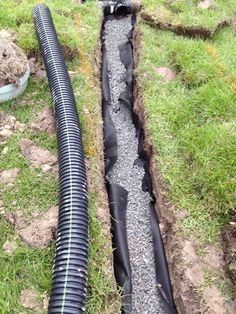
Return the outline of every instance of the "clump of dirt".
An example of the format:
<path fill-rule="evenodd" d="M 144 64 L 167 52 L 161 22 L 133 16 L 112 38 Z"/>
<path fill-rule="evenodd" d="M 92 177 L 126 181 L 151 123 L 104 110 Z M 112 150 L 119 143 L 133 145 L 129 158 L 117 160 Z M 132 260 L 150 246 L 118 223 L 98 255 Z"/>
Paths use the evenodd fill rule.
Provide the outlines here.
<path fill-rule="evenodd" d="M 18 121 L 17 120 L 14 116 L 7 113 L 3 111 L 0 111 L 0 143 L 2 143 L 9 137 L 10 137 L 15 130 L 22 132 L 24 131 L 26 126 Z"/>
<path fill-rule="evenodd" d="M 35 122 L 31 124 L 31 127 L 32 131 L 37 132 L 45 131 L 50 135 L 54 135 L 56 132 L 56 126 L 54 114 L 52 108 L 45 108 L 45 109 L 37 114 L 37 117 Z"/>
<path fill-rule="evenodd" d="M 5 39 L 0 39 L 0 87 L 6 85 L 10 83 L 15 83 L 13 84 L 19 85 L 19 79 L 24 75 L 27 70 L 27 66 L 28 64 L 27 58 L 22 49 L 20 49 L 17 45 L 10 41 Z"/>
<path fill-rule="evenodd" d="M 31 76 L 35 78 L 46 78 L 46 72 L 44 64 L 41 59 L 40 57 L 34 56 L 29 59 L 29 64 Z"/>
<path fill-rule="evenodd" d="M 42 248 L 48 245 L 55 237 L 56 232 L 57 228 L 58 216 L 58 208 L 59 207 L 55 206 L 51 208 L 48 211 L 43 213 L 38 216 L 25 228 L 20 230 L 19 233 L 22 239 L 25 244 L 31 247 Z"/>
<path fill-rule="evenodd" d="M 3 245 L 3 248 L 6 253 L 13 253 L 17 248 L 17 243 L 15 241 L 11 241 L 7 240 Z"/>
<path fill-rule="evenodd" d="M 58 206 L 53 206 L 46 211 L 42 213 L 38 211 L 33 212 L 32 215 L 34 217 L 32 221 L 30 219 L 23 211 L 19 210 L 12 212 L 6 212 L 3 207 L 1 208 L 0 215 L 3 218 L 14 227 L 15 231 L 19 234 L 24 244 L 30 247 L 41 248 L 48 246 L 55 237 L 57 229 L 58 219 Z M 6 243 L 6 250 L 11 249 L 13 243 Z"/>
<path fill-rule="evenodd" d="M 63 53 L 64 58 L 67 60 L 72 60 L 78 56 L 79 51 L 78 47 L 71 47 L 64 44 L 61 45 L 61 46 Z"/>
<path fill-rule="evenodd" d="M 44 309 L 43 303 L 40 299 L 39 295 L 36 290 L 32 288 L 28 288 L 21 291 L 20 298 L 20 302 L 23 307 L 27 309 L 30 309 L 34 311 L 34 313 L 42 313 L 43 307 Z"/>
<path fill-rule="evenodd" d="M 49 151 L 39 147 L 38 146 L 34 144 L 34 142 L 28 139 L 22 139 L 19 144 L 20 146 L 21 151 L 25 158 L 29 160 L 34 167 L 42 167 L 46 165 L 51 166 L 52 166 L 56 165 L 57 161 L 57 157 Z"/>
<path fill-rule="evenodd" d="M 5 183 L 3 184 L 12 183 L 15 181 L 16 177 L 20 171 L 18 168 L 13 168 L 11 169 L 0 171 L 0 183 Z"/>
<path fill-rule="evenodd" d="M 6 212 L 3 207 L 1 211 L 1 215 L 9 224 L 13 225 L 16 230 L 20 230 L 25 228 L 28 226 L 29 222 L 29 220 L 21 210 L 17 210 L 14 212 Z"/>
<path fill-rule="evenodd" d="M 216 5 L 214 1 L 212 0 L 204 0 L 200 2 L 197 7 L 201 9 L 211 9 L 215 8 Z"/>

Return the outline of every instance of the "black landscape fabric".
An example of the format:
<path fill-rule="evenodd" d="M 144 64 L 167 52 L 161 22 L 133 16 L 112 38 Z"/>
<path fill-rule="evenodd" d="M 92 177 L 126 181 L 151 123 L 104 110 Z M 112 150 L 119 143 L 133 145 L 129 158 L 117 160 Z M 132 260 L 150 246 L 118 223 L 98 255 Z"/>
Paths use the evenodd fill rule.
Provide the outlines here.
<path fill-rule="evenodd" d="M 162 301 L 168 314 L 177 313 L 173 300 L 167 264 L 162 240 L 159 227 L 159 223 L 156 211 L 154 206 L 155 200 L 152 190 L 152 183 L 151 176 L 149 172 L 149 159 L 147 154 L 144 149 L 144 132 L 140 125 L 138 116 L 133 111 L 133 59 L 132 32 L 130 32 L 126 43 L 119 47 L 121 60 L 126 69 L 126 74 L 124 78 L 126 85 L 126 90 L 120 95 L 119 100 L 125 104 L 130 110 L 139 140 L 139 157 L 135 163 L 139 166 L 145 168 L 145 174 L 142 186 L 143 191 L 148 191 L 154 200 L 150 203 L 150 209 L 152 218 L 151 225 L 153 237 L 155 262 L 156 268 L 156 281 L 159 288 Z M 132 274 L 129 256 L 126 231 L 126 213 L 128 192 L 123 188 L 115 184 L 111 184 L 106 181 L 110 207 L 114 255 L 114 267 L 115 275 L 118 285 L 123 288 L 122 307 L 122 313 L 132 313 Z M 103 105 L 104 133 L 105 161 L 105 171 L 106 175 L 110 172 L 117 159 L 118 153 L 116 131 L 110 115 L 109 108 L 111 102 L 107 56 L 106 48 L 102 38 L 102 83 Z M 113 16 L 104 16 L 104 23 L 109 19 L 113 19 Z M 135 17 L 132 18 L 133 24 L 135 23 Z"/>

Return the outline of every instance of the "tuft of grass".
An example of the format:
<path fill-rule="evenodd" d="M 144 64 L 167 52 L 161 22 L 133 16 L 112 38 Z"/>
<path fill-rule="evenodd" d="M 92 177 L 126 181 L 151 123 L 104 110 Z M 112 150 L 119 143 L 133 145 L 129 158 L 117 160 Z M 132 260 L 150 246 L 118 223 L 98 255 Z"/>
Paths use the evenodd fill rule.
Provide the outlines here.
<path fill-rule="evenodd" d="M 183 39 L 181 40 L 177 40 L 172 43 L 171 47 L 170 58 L 174 61 L 172 61 L 174 66 L 179 73 L 180 77 L 186 84 L 190 86 L 195 85 L 199 85 L 208 81 L 213 78 L 217 75 L 217 65 L 212 63 L 211 57 L 206 50 L 204 41 L 199 39 L 198 40 L 188 39 Z"/>

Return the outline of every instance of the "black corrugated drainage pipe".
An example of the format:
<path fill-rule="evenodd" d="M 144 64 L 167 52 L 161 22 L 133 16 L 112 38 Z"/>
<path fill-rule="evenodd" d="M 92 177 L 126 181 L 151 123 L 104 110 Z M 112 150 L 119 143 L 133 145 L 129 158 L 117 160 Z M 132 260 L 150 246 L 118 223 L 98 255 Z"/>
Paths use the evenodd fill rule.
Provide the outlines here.
<path fill-rule="evenodd" d="M 37 34 L 42 54 L 46 69 L 54 105 L 55 115 L 57 126 L 57 134 L 59 150 L 59 168 L 60 190 L 58 234 L 57 233 L 56 252 L 53 273 L 52 285 L 48 313 L 73 314 L 83 313 L 86 294 L 87 282 L 88 235 L 87 185 L 83 146 L 78 114 L 70 80 L 55 30 L 50 12 L 47 6 L 39 4 L 33 7 L 33 15 Z"/>
<path fill-rule="evenodd" d="M 124 17 L 129 14 L 135 13 L 139 10 L 140 6 L 140 1 L 136 0 L 120 0 L 116 1 L 104 1 L 103 4 L 103 10 L 105 15 L 113 14 L 117 17 L 115 18 L 120 18 Z"/>

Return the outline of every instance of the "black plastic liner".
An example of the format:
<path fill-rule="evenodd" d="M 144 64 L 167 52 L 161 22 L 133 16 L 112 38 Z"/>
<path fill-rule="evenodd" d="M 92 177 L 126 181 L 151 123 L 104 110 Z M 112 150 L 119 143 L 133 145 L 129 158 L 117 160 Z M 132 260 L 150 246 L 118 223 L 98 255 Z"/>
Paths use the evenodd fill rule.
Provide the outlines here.
<path fill-rule="evenodd" d="M 167 313 L 172 314 L 177 313 L 173 299 L 167 264 L 162 240 L 159 227 L 159 223 L 156 211 L 154 206 L 155 200 L 152 190 L 152 183 L 151 176 L 149 172 L 149 158 L 144 149 L 144 132 L 139 121 L 139 118 L 133 110 L 133 59 L 132 32 L 128 35 L 127 41 L 123 46 L 119 46 L 121 61 L 125 66 L 126 70 L 125 80 L 126 86 L 126 91 L 121 94 L 119 100 L 125 104 L 130 110 L 139 140 L 139 158 L 134 162 L 145 169 L 145 174 L 142 185 L 143 191 L 148 192 L 152 195 L 154 201 L 150 203 L 150 209 L 152 218 L 151 227 L 153 236 L 155 261 L 156 267 L 156 281 L 159 287 L 161 299 Z M 106 182 L 110 206 L 114 255 L 114 266 L 115 276 L 118 284 L 123 290 L 123 301 L 122 312 L 127 314 L 132 312 L 132 274 L 129 257 L 126 230 L 126 213 L 128 192 L 123 188 L 115 184 L 110 184 L 108 181 Z M 104 132 L 105 166 L 105 172 L 107 176 L 117 159 L 117 142 L 116 131 L 110 115 L 109 108 L 111 101 L 108 72 L 107 53 L 103 38 L 102 41 L 102 82 L 103 104 Z M 104 16 L 104 24 L 109 19 L 115 18 L 111 15 L 109 16 Z M 132 19 L 133 26 L 135 22 L 135 15 Z"/>
<path fill-rule="evenodd" d="M 59 152 L 59 170 L 60 188 L 59 217 L 56 247 L 56 254 L 54 264 L 51 294 L 48 310 L 49 314 L 55 313 L 72 314 L 83 313 L 85 301 L 87 284 L 88 244 L 88 221 L 86 173 L 84 159 L 84 155 L 82 139 L 78 114 L 70 80 L 53 23 L 49 9 L 44 4 L 39 4 L 33 7 L 33 17 L 42 55 L 45 65 L 54 104 L 54 108 L 57 127 L 57 133 Z"/>

